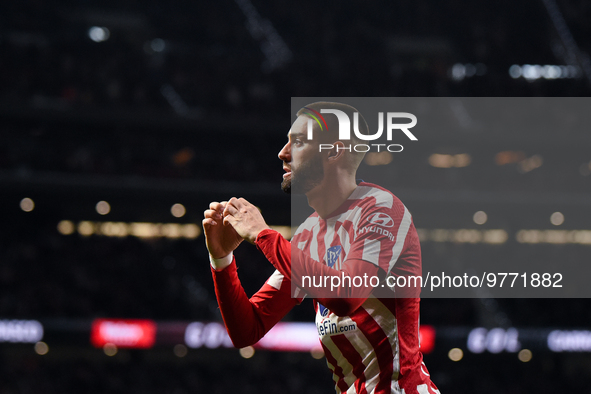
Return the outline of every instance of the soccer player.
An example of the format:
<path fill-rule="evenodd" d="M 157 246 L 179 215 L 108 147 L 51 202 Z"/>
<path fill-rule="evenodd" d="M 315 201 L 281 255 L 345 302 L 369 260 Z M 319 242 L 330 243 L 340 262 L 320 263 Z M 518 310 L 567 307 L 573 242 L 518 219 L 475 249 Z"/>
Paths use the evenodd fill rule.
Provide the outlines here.
<path fill-rule="evenodd" d="M 357 184 L 354 176 L 365 154 L 346 148 L 345 144 L 359 142 L 354 135 L 351 141 L 339 141 L 337 116 L 324 114 L 325 129 L 315 122 L 313 129 L 316 138 L 308 139 L 308 121 L 325 109 L 335 109 L 345 112 L 351 120 L 356 110 L 345 104 L 320 102 L 308 105 L 300 111 L 288 134 L 288 142 L 279 153 L 285 172 L 281 188 L 286 192 L 304 193 L 315 212 L 298 228 L 290 243 L 277 232 L 268 227 L 258 209 L 243 198 L 233 198 L 226 202 L 213 202 L 205 213 L 203 223 L 218 303 L 229 335 L 236 347 L 245 347 L 257 342 L 301 300 L 305 293 L 313 297 L 318 331 L 328 365 L 333 374 L 337 393 L 400 393 L 435 394 L 440 392 L 431 381 L 419 348 L 419 295 L 416 289 L 396 298 L 389 285 L 384 287 L 385 279 L 411 275 L 421 275 L 421 257 L 418 237 L 408 209 L 390 192 L 378 186 L 363 182 Z M 250 298 L 245 294 L 237 274 L 233 251 L 244 239 L 255 245 L 277 269 L 259 291 Z M 327 278 L 329 286 L 335 278 L 360 277 L 379 278 L 379 287 L 375 284 L 356 287 L 349 282 L 335 289 L 320 288 L 304 280 L 304 276 Z M 359 113 L 359 130 L 367 135 L 367 124 Z M 319 150 L 320 143 L 333 145 L 334 149 Z"/>

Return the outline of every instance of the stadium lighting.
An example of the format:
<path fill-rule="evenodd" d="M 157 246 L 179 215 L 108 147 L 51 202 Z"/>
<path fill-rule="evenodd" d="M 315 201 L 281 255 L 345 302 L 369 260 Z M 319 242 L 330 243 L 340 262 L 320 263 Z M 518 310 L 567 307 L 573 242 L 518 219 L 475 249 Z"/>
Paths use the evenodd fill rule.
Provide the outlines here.
<path fill-rule="evenodd" d="M 522 173 L 526 173 L 531 171 L 542 166 L 543 162 L 543 160 L 542 156 L 538 155 L 534 155 L 534 156 L 525 159 L 519 162 L 519 165 L 518 170 Z"/>
<path fill-rule="evenodd" d="M 111 208 L 109 203 L 105 201 L 99 201 L 96 205 L 96 211 L 101 215 L 106 215 L 110 212 Z"/>
<path fill-rule="evenodd" d="M 186 346 L 182 344 L 178 344 L 174 346 L 173 351 L 176 357 L 182 358 L 184 357 L 188 354 L 188 350 Z"/>
<path fill-rule="evenodd" d="M 465 78 L 470 78 L 476 76 L 480 77 L 486 74 L 486 66 L 481 63 L 474 64 L 468 63 L 464 64 L 460 63 L 455 63 L 451 68 L 449 74 L 454 81 L 461 81 Z"/>
<path fill-rule="evenodd" d="M 521 243 L 538 244 L 536 243 L 559 244 L 574 244 L 591 245 L 591 230 L 524 230 L 526 229 L 517 231 L 516 238 L 517 242 Z"/>
<path fill-rule="evenodd" d="M 32 212 L 35 206 L 35 205 L 33 200 L 29 198 L 23 198 L 20 202 L 20 207 L 23 211 L 28 212 Z"/>
<path fill-rule="evenodd" d="M 520 78 L 522 75 L 522 68 L 518 65 L 512 65 L 509 69 L 509 75 L 514 79 Z"/>
<path fill-rule="evenodd" d="M 552 66 L 546 65 L 545 67 L 544 65 L 544 70 L 545 78 L 548 79 L 553 79 L 560 78 L 562 74 L 561 68 L 557 66 Z"/>
<path fill-rule="evenodd" d="M 365 159 L 365 163 L 371 166 L 383 165 L 387 165 L 388 164 L 392 161 L 393 157 L 391 153 L 386 151 L 381 151 L 383 152 L 371 152 L 366 155 Z"/>
<path fill-rule="evenodd" d="M 39 341 L 34 345 L 34 349 L 37 354 L 41 355 L 45 355 L 47 354 L 49 350 L 48 346 L 45 342 Z"/>
<path fill-rule="evenodd" d="M 453 158 L 451 155 L 443 154 L 432 154 L 429 158 L 429 164 L 434 167 L 439 168 L 449 168 L 453 167 Z"/>
<path fill-rule="evenodd" d="M 533 65 L 525 64 L 522 69 L 522 73 L 523 77 L 527 80 L 534 80 L 539 79 L 542 75 L 542 67 L 538 65 Z"/>
<path fill-rule="evenodd" d="M 529 362 L 532 358 L 532 352 L 528 349 L 523 349 L 519 351 L 518 355 L 518 359 L 523 362 Z"/>
<path fill-rule="evenodd" d="M 58 223 L 57 228 L 61 235 L 68 235 L 72 234 L 75 230 L 75 226 L 74 226 L 73 222 L 72 222 L 68 220 L 63 220 Z"/>
<path fill-rule="evenodd" d="M 466 167 L 471 164 L 471 156 L 465 153 L 461 154 L 452 155 L 446 154 L 438 154 L 434 153 L 429 158 L 429 164 L 434 167 L 439 168 Z"/>
<path fill-rule="evenodd" d="M 110 237 L 121 237 L 132 236 L 140 238 L 154 238 L 158 237 L 195 239 L 201 235 L 201 227 L 192 223 L 187 224 L 169 223 L 143 223 L 135 222 L 131 223 L 119 222 L 103 222 L 81 221 L 76 225 L 70 221 L 64 220 L 58 223 L 57 230 L 63 235 L 68 235 L 74 232 L 76 228 L 79 234 L 83 236 L 98 235 Z"/>
<path fill-rule="evenodd" d="M 473 220 L 476 224 L 481 225 L 487 222 L 487 214 L 483 211 L 477 211 L 473 216 Z"/>
<path fill-rule="evenodd" d="M 466 67 L 462 64 L 456 63 L 458 64 L 454 64 L 451 70 L 451 75 L 453 80 L 458 81 L 460 81 L 464 79 L 466 75 Z"/>
<path fill-rule="evenodd" d="M 465 73 L 466 77 L 471 77 L 475 75 L 476 73 L 476 68 L 474 65 L 470 64 L 466 64 L 465 67 Z"/>
<path fill-rule="evenodd" d="M 178 203 L 175 203 L 171 208 L 171 214 L 175 217 L 179 218 L 185 215 L 186 211 L 186 209 L 182 204 Z"/>
<path fill-rule="evenodd" d="M 118 350 L 117 346 L 115 344 L 111 343 L 107 343 L 103 346 L 103 350 L 106 355 L 110 357 L 114 356 L 117 354 Z"/>
<path fill-rule="evenodd" d="M 13 343 L 38 343 L 43 339 L 44 333 L 43 325 L 39 321 L 33 320 L 25 320 L 3 319 L 0 322 L 0 343 L 4 343 L 8 342 Z"/>
<path fill-rule="evenodd" d="M 569 79 L 582 77 L 580 68 L 575 66 L 553 65 L 534 65 L 526 64 L 521 66 L 515 64 L 510 67 L 508 71 L 511 78 L 516 79 L 523 77 L 525 79 L 531 82 L 542 78 L 543 79 L 552 80 L 569 78 Z"/>
<path fill-rule="evenodd" d="M 252 346 L 248 346 L 240 349 L 239 352 L 242 357 L 246 359 L 249 359 L 253 357 L 255 353 L 255 351 L 253 347 Z"/>
<path fill-rule="evenodd" d="M 312 357 L 315 359 L 322 359 L 324 356 L 324 351 L 321 349 L 323 348 L 312 348 L 310 352 Z"/>
<path fill-rule="evenodd" d="M 564 222 L 564 215 L 560 212 L 555 212 L 551 215 L 550 220 L 550 221 L 553 225 L 558 226 L 563 224 Z"/>
<path fill-rule="evenodd" d="M 465 154 L 458 154 L 454 156 L 454 163 L 455 167 L 461 168 L 462 167 L 467 167 L 471 162 L 471 156 L 468 154 L 463 153 Z"/>
<path fill-rule="evenodd" d="M 155 52 L 162 52 L 165 50 L 166 46 L 166 44 L 164 40 L 159 38 L 155 38 L 157 39 L 153 39 L 150 44 L 151 49 Z"/>
<path fill-rule="evenodd" d="M 417 229 L 421 237 L 421 242 L 443 242 L 466 243 L 470 243 L 474 244 L 478 243 L 497 244 L 504 244 L 508 239 L 508 233 L 502 229 L 481 230 L 471 229 L 434 229 L 430 230 L 426 229 Z"/>
<path fill-rule="evenodd" d="M 448 356 L 452 361 L 456 362 L 460 361 L 463 357 L 464 354 L 463 353 L 462 349 L 458 348 L 453 348 L 448 352 Z"/>
<path fill-rule="evenodd" d="M 457 63 L 452 66 L 450 71 L 450 75 L 453 80 L 457 81 L 461 81 L 466 78 L 470 78 L 476 76 L 482 76 L 486 74 L 487 69 L 485 65 L 481 63 L 477 63 L 476 65 L 468 63 L 466 64 Z"/>
<path fill-rule="evenodd" d="M 110 36 L 110 30 L 105 27 L 100 27 L 94 26 L 89 29 L 88 34 L 90 39 L 95 42 L 102 42 L 107 40 Z"/>
<path fill-rule="evenodd" d="M 83 236 L 89 236 L 93 234 L 94 232 L 94 224 L 91 222 L 87 221 L 83 221 L 78 224 L 78 233 Z"/>
<path fill-rule="evenodd" d="M 513 163 L 517 163 L 523 161 L 526 157 L 525 153 L 521 151 L 500 151 L 495 156 L 495 163 L 500 166 Z"/>

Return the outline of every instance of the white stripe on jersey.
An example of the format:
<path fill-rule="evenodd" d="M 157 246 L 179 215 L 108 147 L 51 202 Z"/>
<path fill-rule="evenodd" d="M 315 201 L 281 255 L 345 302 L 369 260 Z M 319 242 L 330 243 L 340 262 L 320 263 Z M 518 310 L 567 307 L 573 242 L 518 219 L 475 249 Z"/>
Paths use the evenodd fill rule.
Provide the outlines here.
<path fill-rule="evenodd" d="M 326 231 L 323 242 L 324 242 L 325 249 L 325 253 L 328 248 L 330 248 L 331 243 L 335 237 L 335 225 L 337 221 L 337 220 L 336 216 L 335 218 L 330 218 L 326 220 Z M 340 266 L 335 261 L 335 266 L 332 268 L 339 270 Z"/>
<path fill-rule="evenodd" d="M 375 352 L 368 352 L 367 349 L 373 349 L 372 345 L 364 335 L 352 335 L 347 337 L 356 350 L 363 359 L 363 363 L 366 367 L 364 372 L 366 380 L 365 386 L 368 393 L 372 393 L 375 389 L 380 380 L 380 364 Z M 375 313 L 374 305 L 380 301 L 374 298 L 370 298 L 364 303 L 363 307 L 379 325 L 379 319 L 375 320 L 376 316 L 371 313 Z M 395 363 L 393 377 L 398 375 Z M 393 321 L 396 321 L 395 317 L 392 317 Z M 387 336 L 392 333 L 386 332 Z M 395 330 L 393 335 L 396 335 Z"/>
<path fill-rule="evenodd" d="M 310 216 L 299 226 L 296 232 L 296 234 L 301 232 L 305 230 L 311 230 L 318 223 L 318 219 L 319 218 Z"/>
<path fill-rule="evenodd" d="M 364 239 L 364 246 L 362 256 L 362 260 L 369 262 L 379 267 L 379 260 L 381 249 L 381 241 L 374 239 Z"/>
<path fill-rule="evenodd" d="M 429 388 L 427 384 L 422 384 L 417 386 L 417 392 L 420 394 L 431 394 L 431 392 L 432 391 L 436 394 L 440 394 L 440 391 L 438 390 L 430 389 L 432 390 L 430 392 Z"/>
<path fill-rule="evenodd" d="M 392 270 L 401 253 L 412 221 L 410 213 L 404 205 L 404 214 L 397 233 L 396 240 L 395 244 L 393 248 L 393 254 L 389 264 L 388 273 Z"/>
<path fill-rule="evenodd" d="M 370 296 L 361 307 L 369 314 L 369 321 L 374 329 L 376 325 L 381 328 L 388 339 L 394 358 L 386 360 L 382 359 L 381 362 L 388 361 L 393 361 L 393 372 L 392 379 L 397 381 L 400 369 L 398 342 L 398 332 L 397 319 L 379 299 Z M 374 348 L 367 338 L 363 335 L 359 325 L 356 330 L 340 333 L 336 335 L 344 335 L 362 359 L 364 366 L 365 386 L 368 393 L 372 393 L 375 389 L 380 380 L 380 364 Z M 356 379 L 353 370 L 354 366 L 350 364 L 333 341 L 331 335 L 326 335 L 321 338 L 322 343 L 336 360 L 343 373 L 345 382 L 349 387 L 346 393 L 356 393 L 356 389 L 352 384 Z M 353 324 L 353 320 L 349 317 L 337 317 L 331 314 L 329 318 L 331 322 L 337 322 L 337 327 Z M 333 380 L 338 381 L 338 377 L 334 372 L 336 367 L 326 361 L 333 373 Z M 321 323 L 324 319 L 318 310 L 316 318 L 317 325 Z M 398 392 L 393 389 L 393 393 Z"/>
<path fill-rule="evenodd" d="M 318 262 L 321 262 L 325 260 L 319 258 L 318 249 L 318 240 L 319 226 L 320 228 L 318 221 L 317 222 L 312 229 L 312 233 L 310 245 L 310 257 L 314 260 Z"/>
<path fill-rule="evenodd" d="M 391 194 L 380 189 L 375 187 L 365 186 L 358 186 L 348 199 L 350 200 L 363 199 L 370 197 L 374 197 L 376 201 L 375 207 L 381 207 L 392 208 L 394 200 Z"/>
<path fill-rule="evenodd" d="M 344 381 L 346 385 L 352 387 L 357 378 L 353 373 L 353 367 L 347 360 L 332 340 L 326 340 L 321 342 L 322 343 L 338 363 L 338 366 L 342 368 L 342 373 L 344 377 Z M 334 372 L 337 366 L 333 366 L 327 361 L 329 368 L 333 372 L 335 383 L 338 382 L 339 378 Z"/>
<path fill-rule="evenodd" d="M 394 394 L 405 394 L 405 390 L 400 388 L 398 381 L 396 380 L 397 381 L 392 381 L 391 389 L 391 393 Z"/>
<path fill-rule="evenodd" d="M 269 277 L 266 283 L 272 287 L 277 290 L 281 290 L 281 286 L 283 285 L 285 276 L 279 272 L 281 271 L 275 270 L 273 274 Z M 298 287 L 296 287 L 296 288 L 293 295 L 294 298 L 302 298 L 302 299 L 306 297 L 306 293 L 305 293 Z"/>
<path fill-rule="evenodd" d="M 398 380 L 398 376 L 400 371 L 399 354 L 398 327 L 398 322 L 395 315 L 393 315 L 387 307 L 377 298 L 369 298 L 362 306 L 367 312 L 379 325 L 386 335 L 391 346 L 394 358 L 393 363 L 393 380 Z"/>
<path fill-rule="evenodd" d="M 341 225 L 341 226 L 337 232 L 337 236 L 340 240 L 343 250 L 344 248 L 345 254 L 347 254 L 350 249 L 351 244 L 350 243 L 349 235 L 348 231 L 345 226 Z"/>
<path fill-rule="evenodd" d="M 282 283 L 283 283 L 284 275 L 282 274 L 277 270 L 275 270 L 275 272 L 271 275 L 267 281 L 267 285 L 268 284 L 277 290 L 280 290 Z"/>

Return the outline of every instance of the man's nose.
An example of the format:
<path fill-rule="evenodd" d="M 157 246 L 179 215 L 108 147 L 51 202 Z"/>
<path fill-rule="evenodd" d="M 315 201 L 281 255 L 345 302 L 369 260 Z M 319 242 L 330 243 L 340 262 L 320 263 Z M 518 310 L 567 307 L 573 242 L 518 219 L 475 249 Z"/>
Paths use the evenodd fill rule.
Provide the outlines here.
<path fill-rule="evenodd" d="M 279 159 L 285 162 L 289 162 L 290 148 L 290 143 L 288 142 L 281 150 L 278 155 Z"/>

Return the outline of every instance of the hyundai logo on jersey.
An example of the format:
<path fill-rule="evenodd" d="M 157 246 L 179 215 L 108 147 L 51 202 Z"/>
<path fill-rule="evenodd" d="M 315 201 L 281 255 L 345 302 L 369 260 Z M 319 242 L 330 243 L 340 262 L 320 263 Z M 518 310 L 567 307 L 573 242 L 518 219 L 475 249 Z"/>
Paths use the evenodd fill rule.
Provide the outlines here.
<path fill-rule="evenodd" d="M 369 216 L 368 220 L 370 223 L 385 227 L 393 227 L 394 225 L 394 220 L 388 215 L 385 213 L 379 212 Z"/>
<path fill-rule="evenodd" d="M 341 245 L 337 245 L 332 247 L 327 250 L 326 259 L 328 267 L 333 268 L 334 268 L 335 264 L 338 260 L 340 256 L 341 250 Z"/>
<path fill-rule="evenodd" d="M 318 303 L 319 311 L 321 316 L 324 317 L 328 316 L 329 313 L 329 309 L 323 306 L 322 304 Z"/>

